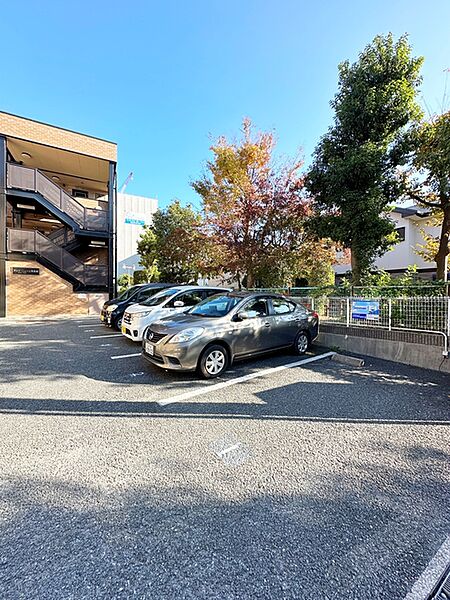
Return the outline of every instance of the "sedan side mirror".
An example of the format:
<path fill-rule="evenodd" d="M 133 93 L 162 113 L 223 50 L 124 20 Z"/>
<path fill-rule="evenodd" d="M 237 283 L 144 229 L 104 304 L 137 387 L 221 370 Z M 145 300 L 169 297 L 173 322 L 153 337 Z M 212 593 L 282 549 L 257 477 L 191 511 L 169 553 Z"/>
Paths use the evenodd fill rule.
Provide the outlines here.
<path fill-rule="evenodd" d="M 249 319 L 249 315 L 248 312 L 244 311 L 240 311 L 236 316 L 236 320 L 241 321 Z"/>
<path fill-rule="evenodd" d="M 184 306 L 185 305 L 183 301 L 179 300 L 175 300 L 173 305 L 175 308 L 179 308 Z"/>

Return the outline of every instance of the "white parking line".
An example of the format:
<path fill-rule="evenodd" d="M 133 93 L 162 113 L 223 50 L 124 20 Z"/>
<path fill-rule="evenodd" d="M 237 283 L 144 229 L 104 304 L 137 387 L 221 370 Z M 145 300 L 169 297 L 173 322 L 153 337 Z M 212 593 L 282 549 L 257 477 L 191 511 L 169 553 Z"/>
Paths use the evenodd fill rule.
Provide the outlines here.
<path fill-rule="evenodd" d="M 98 319 L 98 317 L 94 317 L 93 315 L 93 317 L 81 319 L 75 320 L 74 323 L 79 324 L 81 324 L 91 322 Z"/>
<path fill-rule="evenodd" d="M 101 324 L 89 324 L 87 323 L 83 325 L 78 325 L 79 328 L 88 327 L 105 327 L 105 325 Z"/>
<path fill-rule="evenodd" d="M 444 572 L 447 565 L 450 560 L 450 534 L 443 543 L 422 574 L 413 586 L 411 590 L 403 600 L 426 600 Z"/>
<path fill-rule="evenodd" d="M 228 387 L 240 383 L 288 369 L 292 368 L 333 356 L 336 352 L 329 352 L 298 361 L 271 368 L 261 370 L 257 372 L 236 378 L 216 384 L 198 388 L 188 392 L 157 401 L 160 406 L 164 406 L 189 399 L 193 397 Z"/>
<path fill-rule="evenodd" d="M 136 357 L 141 355 L 141 353 L 130 353 L 132 354 L 119 355 L 111 356 L 110 358 L 113 360 L 121 359 L 123 358 Z"/>
<path fill-rule="evenodd" d="M 90 336 L 90 339 L 95 339 L 106 338 L 122 336 L 122 334 L 120 333 L 115 333 L 117 334 L 100 335 Z"/>

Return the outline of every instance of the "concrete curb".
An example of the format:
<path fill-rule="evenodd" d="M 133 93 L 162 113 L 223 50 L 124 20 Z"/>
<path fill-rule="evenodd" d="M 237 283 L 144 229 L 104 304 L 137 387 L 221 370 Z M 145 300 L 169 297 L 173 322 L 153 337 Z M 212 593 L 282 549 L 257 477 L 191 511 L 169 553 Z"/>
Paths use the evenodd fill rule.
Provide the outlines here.
<path fill-rule="evenodd" d="M 335 353 L 331 358 L 331 360 L 344 364 L 355 367 L 363 367 L 365 363 L 366 362 L 362 359 L 350 356 Z"/>
<path fill-rule="evenodd" d="M 337 348 L 341 351 L 366 357 L 372 357 L 403 364 L 432 370 L 446 374 L 450 374 L 450 359 L 445 358 L 442 354 L 442 346 L 434 346 L 423 343 L 419 343 L 373 338 L 331 333 L 321 331 L 317 341 L 318 345 L 329 348 Z"/>

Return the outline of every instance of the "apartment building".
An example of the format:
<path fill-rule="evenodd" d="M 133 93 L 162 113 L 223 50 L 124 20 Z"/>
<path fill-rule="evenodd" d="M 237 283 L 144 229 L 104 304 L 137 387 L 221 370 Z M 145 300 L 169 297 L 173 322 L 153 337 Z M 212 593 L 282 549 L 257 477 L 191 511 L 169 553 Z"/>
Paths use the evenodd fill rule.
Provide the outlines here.
<path fill-rule="evenodd" d="M 429 279 L 435 278 L 436 272 L 436 266 L 434 262 L 428 262 L 417 253 L 420 245 L 425 244 L 421 230 L 433 236 L 439 236 L 440 232 L 438 227 L 427 226 L 428 212 L 422 208 L 417 206 L 409 207 L 395 207 L 389 216 L 395 224 L 395 228 L 398 234 L 399 241 L 392 249 L 376 259 L 374 264 L 375 268 L 389 272 L 394 276 L 403 274 L 408 266 L 415 265 L 422 278 Z M 342 260 L 344 254 L 334 268 L 338 282 L 342 275 L 351 269 L 350 261 Z"/>
<path fill-rule="evenodd" d="M 0 111 L 0 316 L 75 314 L 87 314 L 115 293 L 115 213 L 117 146 L 112 142 Z"/>
<path fill-rule="evenodd" d="M 153 198 L 138 196 L 119 192 L 117 196 L 117 275 L 127 274 L 133 275 L 134 271 L 140 269 L 139 261 L 139 257 L 137 253 L 137 246 L 140 236 L 144 229 L 144 225 L 152 225 L 153 214 L 158 210 L 158 200 Z"/>

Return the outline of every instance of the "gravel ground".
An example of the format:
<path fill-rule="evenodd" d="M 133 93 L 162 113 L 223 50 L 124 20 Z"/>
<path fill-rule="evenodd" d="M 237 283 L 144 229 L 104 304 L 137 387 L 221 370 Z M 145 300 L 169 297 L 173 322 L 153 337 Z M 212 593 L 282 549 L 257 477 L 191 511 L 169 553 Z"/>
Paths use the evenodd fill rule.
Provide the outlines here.
<path fill-rule="evenodd" d="M 450 390 L 448 376 L 369 358 L 364 369 L 353 369 L 326 359 L 220 389 L 191 375 L 170 374 L 146 364 L 139 356 L 112 361 L 110 356 L 138 352 L 140 348 L 122 337 L 89 338 L 113 333 L 92 320 L 2 323 L 0 336 L 0 599 L 46 599 L 268 599 L 393 600 L 403 598 L 448 535 Z M 283 353 L 235 365 L 224 380 L 299 360 Z M 206 393 L 162 407 L 156 401 L 200 387 Z"/>

